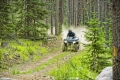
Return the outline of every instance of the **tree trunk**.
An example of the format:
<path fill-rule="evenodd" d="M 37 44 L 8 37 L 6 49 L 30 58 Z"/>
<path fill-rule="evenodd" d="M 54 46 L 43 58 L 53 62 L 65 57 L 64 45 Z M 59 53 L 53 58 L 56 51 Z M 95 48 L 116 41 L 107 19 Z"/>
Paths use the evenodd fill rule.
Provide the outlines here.
<path fill-rule="evenodd" d="M 109 3 L 105 1 L 104 4 L 105 9 L 104 14 L 105 22 L 109 22 L 108 21 L 109 18 L 108 17 L 109 10 L 108 12 L 108 5 Z M 105 25 L 105 29 L 106 35 L 105 34 L 106 41 L 109 41 L 109 28 L 108 23 L 107 24 L 103 24 Z M 107 44 L 107 46 L 109 46 L 109 42 L 105 44 Z"/>
<path fill-rule="evenodd" d="M 77 17 L 77 26 L 81 25 L 80 24 L 81 18 L 81 0 L 78 0 L 78 4 Z"/>
<path fill-rule="evenodd" d="M 100 20 L 100 0 L 98 0 L 98 20 Z"/>
<path fill-rule="evenodd" d="M 71 6 L 70 2 L 71 4 L 71 0 L 68 0 L 68 9 L 69 9 L 68 13 L 69 11 L 68 16 L 68 26 L 72 25 L 71 24 L 71 9 L 70 4 Z"/>
<path fill-rule="evenodd" d="M 31 21 L 30 18 L 30 16 L 28 14 L 26 17 L 26 24 L 27 34 L 26 32 L 27 37 L 30 37 L 30 29 L 29 31 Z M 30 2 L 31 1 L 27 0 L 25 1 L 26 11 L 26 12 L 30 12 Z"/>
<path fill-rule="evenodd" d="M 74 25 L 74 16 L 75 18 L 74 13 L 75 13 L 74 10 L 75 12 L 74 8 L 74 4 L 75 0 L 73 0 L 72 3 L 73 4 L 72 11 L 73 15 L 72 13 L 73 18 L 72 16 L 73 21 L 72 19 L 72 25 Z"/>
<path fill-rule="evenodd" d="M 51 35 L 53 35 L 53 20 L 54 10 L 53 5 L 54 7 L 54 0 L 51 0 Z"/>
<path fill-rule="evenodd" d="M 62 28 L 63 20 L 63 7 L 62 9 L 63 0 L 60 0 L 59 3 L 59 34 L 63 33 L 62 32 Z"/>
<path fill-rule="evenodd" d="M 85 20 L 85 10 L 81 13 L 83 14 L 82 17 L 82 23 L 84 26 Z M 85 5 L 85 1 L 83 0 L 82 2 L 82 6 L 83 10 L 85 7 L 84 3 Z"/>
<path fill-rule="evenodd" d="M 56 9 L 55 22 L 55 35 L 58 35 L 59 29 L 59 20 L 58 22 L 59 18 L 59 0 L 56 0 Z"/>
<path fill-rule="evenodd" d="M 113 65 L 113 80 L 120 80 L 120 0 L 111 0 L 112 6 L 112 13 L 113 27 L 113 46 L 114 50 L 113 48 L 113 56 L 114 54 L 113 58 L 114 56 Z"/>
<path fill-rule="evenodd" d="M 75 19 L 74 17 L 75 22 L 74 20 L 75 28 L 77 25 L 77 8 L 78 4 L 77 6 L 78 1 L 77 3 L 78 0 L 76 0 L 75 3 Z"/>

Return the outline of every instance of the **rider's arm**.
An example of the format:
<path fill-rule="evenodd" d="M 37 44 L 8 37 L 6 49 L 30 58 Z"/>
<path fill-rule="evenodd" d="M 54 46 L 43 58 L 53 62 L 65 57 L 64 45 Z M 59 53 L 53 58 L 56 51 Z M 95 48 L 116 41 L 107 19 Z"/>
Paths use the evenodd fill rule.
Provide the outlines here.
<path fill-rule="evenodd" d="M 76 35 L 73 31 L 73 35 L 75 36 L 72 37 L 76 37 Z"/>

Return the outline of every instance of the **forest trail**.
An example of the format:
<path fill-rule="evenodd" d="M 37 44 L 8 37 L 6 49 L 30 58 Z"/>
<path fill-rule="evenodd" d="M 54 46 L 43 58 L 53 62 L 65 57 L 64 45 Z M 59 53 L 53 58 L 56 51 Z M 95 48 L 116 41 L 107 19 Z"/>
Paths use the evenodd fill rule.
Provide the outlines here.
<path fill-rule="evenodd" d="M 61 57 L 63 58 L 56 58 L 54 57 L 61 55 L 59 54 L 63 55 L 66 53 L 63 53 L 61 47 L 59 48 L 55 51 L 54 52 L 44 56 L 39 60 L 35 62 L 31 62 L 23 65 L 22 66 L 18 66 L 18 69 L 22 72 L 28 71 L 38 67 L 45 63 L 45 64 L 54 58 L 55 58 L 56 61 L 53 63 L 49 63 L 51 64 L 47 65 L 40 70 L 38 71 L 33 72 L 29 74 L 21 74 L 13 75 L 9 73 L 0 73 L 0 78 L 3 77 L 7 77 L 12 78 L 18 80 L 53 80 L 55 79 L 51 76 L 49 76 L 49 72 L 53 69 L 58 67 L 60 65 L 64 64 L 65 62 L 70 60 L 70 58 L 71 58 L 79 53 L 84 49 L 84 47 L 80 45 L 80 51 L 76 52 L 71 52 L 69 51 L 67 52 L 68 54 L 64 56 Z M 74 30 L 72 31 L 76 33 L 76 36 L 80 38 L 80 42 L 85 43 L 84 32 L 82 32 L 86 30 L 84 27 L 74 28 L 71 27 L 70 29 Z M 62 35 L 63 39 L 65 38 L 68 31 L 68 29 L 63 29 L 63 31 Z"/>
<path fill-rule="evenodd" d="M 76 53 L 80 53 L 78 52 L 73 53 L 75 52 L 69 52 L 69 54 L 64 57 L 60 58 L 62 59 L 57 59 L 55 63 L 52 64 L 52 62 L 50 65 L 46 66 L 41 70 L 40 71 L 29 74 L 24 74 L 14 75 L 12 78 L 19 80 L 54 80 L 54 77 L 50 76 L 49 77 L 49 72 L 54 69 L 58 67 L 58 66 L 63 64 L 68 61 L 74 56 L 78 54 Z M 60 55 L 58 54 L 63 54 L 65 53 L 60 53 L 59 51 L 57 52 L 50 55 L 48 55 L 52 58 L 55 56 Z M 45 61 L 49 61 L 51 59 L 49 58 L 48 60 L 48 57 Z M 41 60 L 40 62 L 45 62 L 43 61 L 45 60 Z M 42 63 L 37 63 L 40 64 Z M 51 57 L 52 55 L 53 57 Z"/>

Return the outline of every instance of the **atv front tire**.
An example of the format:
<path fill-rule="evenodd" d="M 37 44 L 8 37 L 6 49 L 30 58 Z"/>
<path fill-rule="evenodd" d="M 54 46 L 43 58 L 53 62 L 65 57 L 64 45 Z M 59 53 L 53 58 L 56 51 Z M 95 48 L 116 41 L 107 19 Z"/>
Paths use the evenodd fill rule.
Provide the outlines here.
<path fill-rule="evenodd" d="M 75 51 L 76 53 L 79 49 L 79 45 L 77 44 L 75 44 Z"/>
<path fill-rule="evenodd" d="M 63 52 L 67 51 L 67 46 L 65 46 L 65 43 L 62 47 L 62 50 Z"/>

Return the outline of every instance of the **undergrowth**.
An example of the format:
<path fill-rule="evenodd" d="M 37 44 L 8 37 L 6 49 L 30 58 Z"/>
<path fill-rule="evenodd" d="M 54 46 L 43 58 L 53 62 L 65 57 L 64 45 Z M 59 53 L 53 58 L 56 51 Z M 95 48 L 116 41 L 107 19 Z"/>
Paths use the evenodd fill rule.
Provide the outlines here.
<path fill-rule="evenodd" d="M 0 47 L 0 71 L 8 70 L 9 68 L 14 66 L 17 65 L 32 61 L 36 61 L 42 57 L 43 56 L 48 54 L 52 51 L 53 51 L 55 47 L 50 47 L 50 48 L 46 46 L 43 46 L 45 45 L 41 42 L 43 41 L 34 41 L 23 39 L 19 39 L 19 42 L 17 42 L 14 40 L 12 40 L 8 41 L 9 45 L 8 47 Z M 12 72 L 15 73 L 15 71 Z M 54 46 L 54 43 L 53 44 Z"/>
<path fill-rule="evenodd" d="M 45 62 L 37 67 L 27 71 L 21 72 L 19 73 L 22 74 L 28 74 L 39 71 L 44 68 L 50 65 L 51 64 L 53 64 L 60 60 L 64 57 L 70 53 L 68 52 L 64 52 L 66 53 L 61 53 L 58 55 L 49 60 L 50 61 Z"/>
<path fill-rule="evenodd" d="M 90 66 L 89 59 L 86 58 L 88 58 L 88 54 L 86 50 L 85 51 L 75 56 L 71 59 L 70 60 L 70 61 L 60 66 L 58 64 L 58 67 L 50 72 L 50 75 L 55 77 L 55 80 L 76 80 L 76 78 L 79 78 L 81 80 L 95 80 L 95 77 L 99 74 L 95 72 L 94 72 L 91 70 L 90 69 L 89 64 Z M 110 60 L 108 63 L 110 64 L 105 66 L 104 67 L 112 65 L 111 64 Z M 106 57 L 110 57 L 110 55 L 108 54 L 106 54 Z"/>

